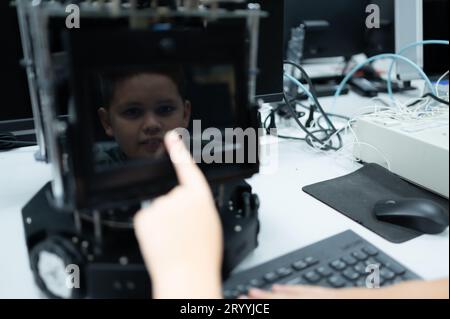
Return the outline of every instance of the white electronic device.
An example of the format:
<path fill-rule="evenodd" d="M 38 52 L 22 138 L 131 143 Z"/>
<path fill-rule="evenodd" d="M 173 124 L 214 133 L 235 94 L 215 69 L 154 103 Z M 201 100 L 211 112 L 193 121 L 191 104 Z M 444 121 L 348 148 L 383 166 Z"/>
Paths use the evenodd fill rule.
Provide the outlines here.
<path fill-rule="evenodd" d="M 447 198 L 449 197 L 449 110 L 433 115 L 429 114 L 421 118 L 402 119 L 398 117 L 393 117 L 385 112 L 363 116 L 356 121 L 354 129 L 357 139 L 353 151 L 354 156 L 366 163 L 376 163 L 385 167 L 406 180 L 423 187 Z"/>

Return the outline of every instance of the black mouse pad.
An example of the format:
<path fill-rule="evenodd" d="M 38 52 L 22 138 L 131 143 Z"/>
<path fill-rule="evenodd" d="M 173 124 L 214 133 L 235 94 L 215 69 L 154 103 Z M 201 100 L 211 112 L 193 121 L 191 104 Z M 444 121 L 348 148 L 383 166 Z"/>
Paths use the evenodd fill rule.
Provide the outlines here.
<path fill-rule="evenodd" d="M 396 243 L 402 243 L 417 237 L 421 235 L 421 233 L 399 226 L 383 222 L 377 220 L 373 213 L 373 208 L 376 203 L 381 200 L 398 200 L 412 198 L 428 199 L 436 202 L 446 209 L 448 215 L 448 199 L 442 197 L 409 183 L 382 167 L 376 164 L 367 164 L 362 168 L 355 172 L 349 175 L 307 186 L 303 188 L 303 191 L 331 207 L 386 239 L 391 242 Z"/>

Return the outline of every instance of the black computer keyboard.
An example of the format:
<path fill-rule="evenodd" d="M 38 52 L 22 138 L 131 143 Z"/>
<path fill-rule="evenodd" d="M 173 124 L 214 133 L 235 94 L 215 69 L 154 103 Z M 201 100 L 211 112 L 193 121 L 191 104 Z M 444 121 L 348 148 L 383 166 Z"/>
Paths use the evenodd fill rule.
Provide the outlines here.
<path fill-rule="evenodd" d="M 232 275 L 224 284 L 224 298 L 233 299 L 246 294 L 250 288 L 270 289 L 273 284 L 304 285 L 315 285 L 334 288 L 357 287 L 367 287 L 366 280 L 373 269 L 379 268 L 379 283 L 381 287 L 409 280 L 419 279 L 421 278 L 353 232 L 347 231 L 326 239 L 273 260 L 254 268 Z M 369 284 L 376 283 L 369 280 Z M 373 275 L 369 279 L 374 279 Z"/>

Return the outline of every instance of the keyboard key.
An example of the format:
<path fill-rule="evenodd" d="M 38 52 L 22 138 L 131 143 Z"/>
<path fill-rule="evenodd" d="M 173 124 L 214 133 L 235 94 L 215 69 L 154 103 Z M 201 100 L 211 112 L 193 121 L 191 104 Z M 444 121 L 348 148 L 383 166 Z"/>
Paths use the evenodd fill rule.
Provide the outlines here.
<path fill-rule="evenodd" d="M 316 264 L 320 262 L 315 258 L 313 257 L 307 257 L 306 259 L 305 257 L 305 261 L 308 265 L 309 266 L 315 265 Z"/>
<path fill-rule="evenodd" d="M 336 260 L 332 262 L 331 261 L 330 265 L 332 268 L 339 271 L 345 269 L 347 267 L 346 263 L 342 262 L 344 261 L 338 260 Z"/>
<path fill-rule="evenodd" d="M 380 266 L 382 266 L 380 262 L 372 257 L 369 258 L 364 262 L 366 266 L 376 266 L 380 268 L 382 267 Z"/>
<path fill-rule="evenodd" d="M 352 256 L 358 260 L 361 261 L 365 261 L 369 256 L 365 253 L 362 251 L 356 251 L 352 253 Z"/>
<path fill-rule="evenodd" d="M 331 277 L 326 281 L 331 285 L 331 286 L 337 288 L 341 288 L 346 286 L 346 282 L 345 281 L 342 277 L 336 275 Z"/>
<path fill-rule="evenodd" d="M 290 280 L 283 284 L 288 285 L 305 285 L 306 283 L 302 278 L 298 277 L 299 278 L 295 278 Z"/>
<path fill-rule="evenodd" d="M 389 257 L 385 257 L 381 255 L 380 255 L 375 258 L 378 262 L 380 262 L 382 266 L 385 266 L 389 268 L 391 265 L 392 267 L 394 263 Z"/>
<path fill-rule="evenodd" d="M 272 283 L 276 281 L 279 277 L 278 276 L 275 272 L 271 272 L 264 275 L 264 280 L 268 283 Z"/>
<path fill-rule="evenodd" d="M 379 262 L 383 264 L 391 262 L 390 261 L 390 260 L 384 256 L 382 255 L 377 256 L 376 258 Z"/>
<path fill-rule="evenodd" d="M 396 274 L 399 275 L 403 275 L 406 271 L 406 269 L 397 263 L 389 259 L 382 256 L 379 256 L 375 259 L 378 261 L 388 268 Z"/>
<path fill-rule="evenodd" d="M 387 267 L 397 275 L 402 275 L 406 273 L 406 269 L 400 265 L 395 263 L 390 263 L 385 266 Z"/>
<path fill-rule="evenodd" d="M 345 256 L 341 258 L 342 261 L 351 266 L 356 264 L 357 262 L 357 261 L 354 257 L 350 256 Z"/>
<path fill-rule="evenodd" d="M 307 273 L 303 276 L 309 283 L 315 283 L 321 280 L 321 276 L 316 273 L 317 272 L 311 271 Z"/>
<path fill-rule="evenodd" d="M 416 280 L 417 278 L 412 275 L 408 273 L 405 274 L 400 277 L 405 281 Z"/>
<path fill-rule="evenodd" d="M 363 275 L 367 274 L 366 270 L 366 266 L 365 264 L 360 262 L 361 263 L 359 263 L 352 268 L 361 275 Z"/>
<path fill-rule="evenodd" d="M 264 284 L 264 282 L 262 280 L 258 279 L 252 279 L 254 280 L 250 280 L 248 285 L 255 288 L 259 288 L 263 286 Z"/>
<path fill-rule="evenodd" d="M 318 274 L 324 277 L 328 277 L 332 275 L 332 270 L 327 267 L 323 266 L 322 266 L 318 268 L 317 267 L 316 271 Z"/>
<path fill-rule="evenodd" d="M 239 293 L 241 295 L 246 295 L 248 294 L 248 290 L 252 287 L 249 287 L 245 285 L 238 285 L 236 288 L 236 289 Z"/>
<path fill-rule="evenodd" d="M 394 278 L 395 277 L 395 273 L 390 270 L 386 268 L 382 268 L 380 271 L 380 276 L 381 276 L 387 280 L 390 280 Z"/>
<path fill-rule="evenodd" d="M 370 246 L 366 247 L 365 247 L 361 250 L 370 256 L 374 256 L 378 255 L 378 250 L 376 248 Z"/>
<path fill-rule="evenodd" d="M 355 286 L 357 287 L 364 288 L 366 287 L 366 280 L 364 277 L 359 279 L 355 282 Z"/>
<path fill-rule="evenodd" d="M 295 269 L 299 271 L 306 269 L 308 266 L 308 264 L 306 262 L 302 261 L 298 261 L 296 262 L 291 266 Z"/>
<path fill-rule="evenodd" d="M 285 267 L 281 267 L 283 268 L 278 269 L 276 272 L 279 277 L 282 278 L 289 276 L 293 273 L 292 269 Z"/>
<path fill-rule="evenodd" d="M 341 274 L 348 279 L 353 281 L 354 280 L 358 279 L 360 276 L 360 274 L 359 273 L 354 271 L 353 269 L 349 268 L 348 268 Z"/>

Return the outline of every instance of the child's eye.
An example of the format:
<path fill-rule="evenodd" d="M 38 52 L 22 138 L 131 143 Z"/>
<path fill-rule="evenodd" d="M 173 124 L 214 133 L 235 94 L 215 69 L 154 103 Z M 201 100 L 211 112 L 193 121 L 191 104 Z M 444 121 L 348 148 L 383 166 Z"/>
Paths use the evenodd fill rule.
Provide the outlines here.
<path fill-rule="evenodd" d="M 141 109 L 136 107 L 131 107 L 133 108 L 129 108 L 122 112 L 122 115 L 128 118 L 134 119 L 132 118 L 137 118 L 142 115 L 142 111 Z"/>
<path fill-rule="evenodd" d="M 168 116 L 172 114 L 176 109 L 176 107 L 171 105 L 160 105 L 155 111 L 155 113 L 159 116 Z"/>

